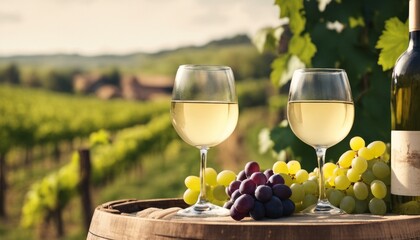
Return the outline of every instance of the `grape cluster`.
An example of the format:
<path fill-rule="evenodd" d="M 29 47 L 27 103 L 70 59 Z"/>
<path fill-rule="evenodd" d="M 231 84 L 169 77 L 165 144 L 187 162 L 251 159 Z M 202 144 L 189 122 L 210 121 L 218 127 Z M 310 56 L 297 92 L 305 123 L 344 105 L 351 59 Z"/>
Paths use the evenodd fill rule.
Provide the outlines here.
<path fill-rule="evenodd" d="M 212 168 L 206 168 L 205 175 L 207 200 L 217 205 L 230 209 L 232 218 L 238 221 L 249 215 L 256 220 L 264 218 L 277 218 L 290 215 L 294 212 L 298 212 L 312 205 L 317 203 L 319 194 L 318 183 L 318 175 L 319 169 L 315 168 L 312 172 L 302 169 L 300 163 L 294 159 L 288 162 L 280 161 L 275 162 L 272 168 L 261 172 L 258 162 L 248 162 L 243 170 L 236 175 L 233 171 L 223 170 L 219 174 Z M 389 150 L 383 141 L 374 141 L 366 146 L 363 138 L 357 136 L 350 139 L 350 149 L 342 154 L 336 163 L 329 162 L 324 165 L 323 169 L 327 198 L 332 204 L 348 213 L 369 213 L 381 215 L 386 214 L 389 204 L 390 193 L 389 189 L 390 183 Z M 182 197 L 186 203 L 191 205 L 196 203 L 200 190 L 200 179 L 196 176 L 188 176 L 185 180 L 185 184 L 188 188 Z"/>
<path fill-rule="evenodd" d="M 226 193 L 226 187 L 228 187 L 230 183 L 236 179 L 236 174 L 232 171 L 228 170 L 224 170 L 219 173 L 217 173 L 215 169 L 211 168 L 206 168 L 205 171 L 206 193 L 206 197 L 208 201 L 216 205 L 221 206 L 227 201 L 229 196 Z M 183 199 L 187 204 L 192 205 L 197 202 L 200 191 L 200 178 L 196 176 L 187 176 L 184 182 L 187 188 L 183 195 Z"/>
<path fill-rule="evenodd" d="M 336 164 L 330 162 L 325 164 L 323 169 L 327 198 L 333 205 L 340 208 L 348 213 L 364 213 L 369 212 L 373 214 L 382 215 L 387 212 L 387 205 L 389 202 L 390 168 L 388 164 L 389 159 L 389 155 L 386 144 L 381 141 L 375 141 L 366 146 L 363 138 L 357 136 L 350 140 L 350 150 L 343 153 Z M 296 211 L 302 210 L 316 203 L 318 198 L 318 169 L 316 168 L 310 173 L 300 167 L 299 162 L 293 160 L 287 163 L 280 161 L 276 162 L 273 166 L 274 173 L 281 174 L 292 191 L 292 196 L 289 198 L 296 204 Z"/>
<path fill-rule="evenodd" d="M 230 200 L 225 203 L 223 207 L 230 209 L 230 216 L 235 220 L 239 221 L 248 216 L 255 220 L 260 220 L 266 217 L 273 219 L 291 215 L 295 209 L 294 203 L 289 199 L 292 194 L 292 190 L 286 185 L 282 175 L 276 174 L 270 169 L 261 172 L 259 164 L 256 162 L 248 162 L 245 166 L 244 170 L 240 171 L 235 181 L 231 182 L 229 186 L 226 190 L 227 194 L 230 196 Z"/>

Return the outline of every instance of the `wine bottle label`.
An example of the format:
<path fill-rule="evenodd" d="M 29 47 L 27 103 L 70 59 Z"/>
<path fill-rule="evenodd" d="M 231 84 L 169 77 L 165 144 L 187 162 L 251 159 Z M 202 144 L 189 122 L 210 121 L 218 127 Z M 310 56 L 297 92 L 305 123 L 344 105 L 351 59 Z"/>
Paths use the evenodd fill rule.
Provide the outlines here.
<path fill-rule="evenodd" d="M 401 131 L 393 130 L 391 133 L 391 194 L 410 196 L 420 196 L 420 131 Z"/>

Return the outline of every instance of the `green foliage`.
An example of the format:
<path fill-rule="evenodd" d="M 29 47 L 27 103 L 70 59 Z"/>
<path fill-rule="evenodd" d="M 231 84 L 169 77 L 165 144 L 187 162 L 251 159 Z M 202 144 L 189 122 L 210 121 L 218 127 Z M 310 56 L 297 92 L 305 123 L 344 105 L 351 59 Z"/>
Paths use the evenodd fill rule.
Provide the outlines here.
<path fill-rule="evenodd" d="M 20 82 L 20 74 L 19 69 L 17 65 L 13 63 L 11 63 L 11 64 L 1 69 L 0 70 L 0 83 L 19 84 Z"/>
<path fill-rule="evenodd" d="M 155 117 L 146 124 L 126 129 L 118 132 L 113 140 L 112 144 L 96 145 L 91 150 L 92 172 L 92 179 L 94 184 L 100 184 L 115 175 L 121 172 L 137 160 L 138 156 L 149 153 L 154 150 L 160 149 L 163 144 L 167 144 L 171 139 L 175 138 L 170 121 L 168 113 Z M 22 209 L 21 226 L 28 227 L 41 223 L 48 214 L 58 208 L 63 209 L 77 193 L 77 189 L 79 182 L 79 155 L 75 152 L 70 162 L 31 185 L 31 187 L 26 196 Z M 101 131 L 92 135 L 105 137 L 105 133 Z"/>
<path fill-rule="evenodd" d="M 275 49 L 272 42 L 257 42 L 260 50 L 262 45 L 267 50 L 277 49 L 277 57 L 271 64 L 272 70 L 271 79 L 275 86 L 287 91 L 287 85 L 295 69 L 305 67 L 324 67 L 345 69 L 349 78 L 352 89 L 356 112 L 355 121 L 352 129 L 346 140 L 327 151 L 327 159 L 336 160 L 340 152 L 347 148 L 344 144 L 351 136 L 360 135 L 368 141 L 379 139 L 386 141 L 390 141 L 390 114 L 389 103 L 390 73 L 383 70 L 390 69 L 401 52 L 406 47 L 407 28 L 398 19 L 407 19 L 408 1 L 388 0 L 379 2 L 358 0 L 327 1 L 303 0 L 290 1 L 286 0 L 275 0 L 275 5 L 281 9 L 280 18 L 288 17 L 289 23 L 271 29 L 283 28 L 282 33 Z M 274 141 L 273 149 L 278 152 L 288 148 L 298 158 L 305 159 L 315 159 L 315 154 L 304 144 L 294 136 L 287 126 L 278 126 L 271 130 L 271 137 Z M 266 31 L 267 37 L 259 36 L 259 40 L 272 39 L 273 31 Z M 316 161 L 309 160 L 303 164 L 313 167 Z M 377 47 L 383 49 L 380 56 Z M 385 31 L 382 38 L 381 35 L 385 25 Z M 385 68 L 379 67 L 378 62 Z M 388 21 L 387 20 L 394 17 L 398 17 Z"/>
<path fill-rule="evenodd" d="M 49 90 L 61 92 L 67 92 L 69 93 L 73 91 L 73 77 L 77 72 L 78 71 L 69 70 L 65 69 L 67 70 L 54 70 L 50 71 L 48 75 L 44 78 L 41 81 L 43 87 Z"/>
<path fill-rule="evenodd" d="M 384 71 L 391 69 L 394 65 L 399 56 L 407 49 L 408 43 L 408 35 L 406 34 L 408 31 L 408 20 L 404 25 L 398 18 L 394 17 L 385 22 L 385 29 L 379 39 L 377 43 L 376 48 L 381 49 L 379 56 L 378 64 L 382 65 Z"/>
<path fill-rule="evenodd" d="M 83 97 L 76 97 L 69 95 L 58 94 L 45 91 L 13 87 L 4 85 L 0 85 L 0 112 L 2 116 L 0 119 L 0 151 L 5 152 L 12 147 L 30 147 L 65 140 L 69 140 L 79 137 L 87 136 L 92 132 L 101 129 L 115 130 L 146 122 L 155 114 L 169 111 L 169 104 L 163 101 L 159 102 L 152 102 L 144 103 L 115 100 L 105 102 L 95 98 Z M 7 142 L 2 140 L 7 138 Z"/>

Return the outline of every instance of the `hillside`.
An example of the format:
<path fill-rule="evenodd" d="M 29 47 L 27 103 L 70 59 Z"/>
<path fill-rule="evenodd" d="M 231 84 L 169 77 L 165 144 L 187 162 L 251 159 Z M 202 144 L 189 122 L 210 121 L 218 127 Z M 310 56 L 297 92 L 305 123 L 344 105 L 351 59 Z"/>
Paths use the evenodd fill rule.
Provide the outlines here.
<path fill-rule="evenodd" d="M 269 64 L 260 64 L 263 63 L 269 63 L 270 59 L 264 60 L 265 56 L 259 54 L 247 35 L 238 35 L 233 37 L 210 41 L 206 44 L 201 46 L 189 46 L 168 50 L 164 50 L 154 53 L 144 53 L 140 52 L 124 55 L 109 55 L 87 56 L 76 54 L 31 55 L 7 56 L 0 57 L 0 69 L 13 63 L 17 65 L 26 72 L 44 72 L 53 69 L 76 69 L 80 71 L 100 71 L 113 68 L 119 69 L 122 73 L 135 74 L 141 73 L 147 74 L 173 75 L 178 65 L 187 63 L 204 64 L 222 64 L 231 66 L 237 73 L 237 78 L 258 77 L 266 76 L 269 72 Z"/>

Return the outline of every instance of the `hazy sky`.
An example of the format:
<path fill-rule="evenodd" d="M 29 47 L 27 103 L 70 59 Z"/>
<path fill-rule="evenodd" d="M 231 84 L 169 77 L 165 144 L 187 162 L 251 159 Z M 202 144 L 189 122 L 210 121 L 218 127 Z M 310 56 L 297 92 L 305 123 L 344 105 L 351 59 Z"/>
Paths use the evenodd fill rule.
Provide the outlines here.
<path fill-rule="evenodd" d="M 90 55 L 104 53 L 122 54 L 137 51 L 153 52 L 158 50 L 174 48 L 179 46 L 203 44 L 210 40 L 232 36 L 238 33 L 246 33 L 252 36 L 259 29 L 265 26 L 275 26 L 278 22 L 279 9 L 274 5 L 274 0 L 0 0 L 0 55 L 47 53 L 77 53 Z"/>

